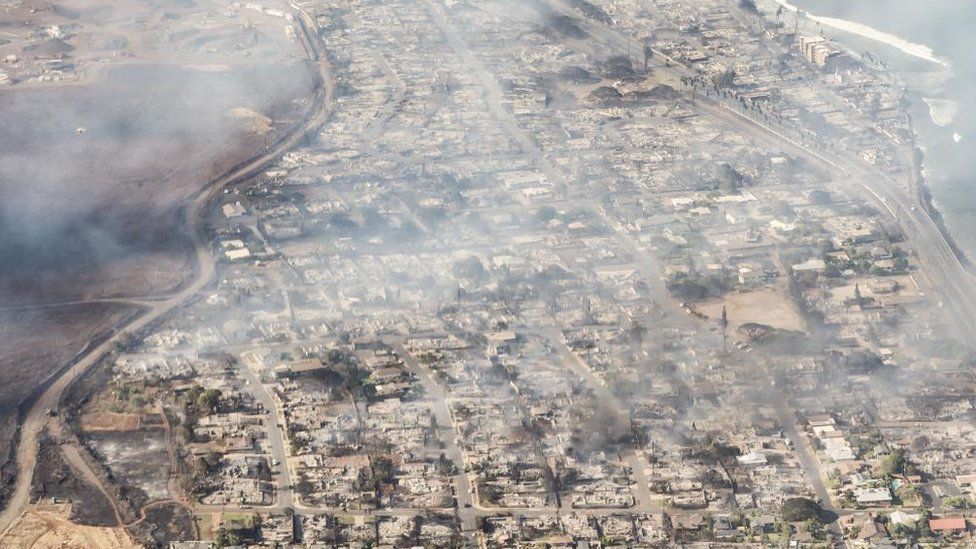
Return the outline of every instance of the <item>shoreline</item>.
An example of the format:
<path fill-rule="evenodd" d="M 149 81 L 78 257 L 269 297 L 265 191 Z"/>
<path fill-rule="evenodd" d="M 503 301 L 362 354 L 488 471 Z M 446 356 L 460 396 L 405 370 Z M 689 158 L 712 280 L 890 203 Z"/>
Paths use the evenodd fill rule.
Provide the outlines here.
<path fill-rule="evenodd" d="M 915 58 L 937 64 L 947 69 L 951 68 L 950 62 L 937 56 L 932 48 L 923 44 L 916 43 L 891 33 L 883 31 L 862 23 L 838 18 L 813 14 L 791 3 L 787 0 L 771 0 L 786 10 L 802 16 L 810 21 L 833 28 L 840 31 L 885 44 Z"/>
<path fill-rule="evenodd" d="M 932 192 L 922 171 L 924 163 L 924 154 L 918 144 L 917 138 L 912 138 L 912 145 L 913 156 L 912 163 L 913 179 L 915 184 L 917 197 L 919 201 L 956 257 L 967 272 L 974 275 L 973 264 L 968 255 L 959 243 L 948 226 L 947 221 L 942 212 L 935 206 Z"/>
<path fill-rule="evenodd" d="M 958 112 L 959 106 L 957 102 L 951 99 L 928 97 L 923 94 L 921 100 L 928 108 L 929 119 L 937 126 L 941 128 L 948 128 L 954 122 Z"/>
<path fill-rule="evenodd" d="M 912 177 L 914 182 L 917 198 L 956 257 L 968 273 L 975 274 L 972 261 L 967 253 L 950 230 L 947 219 L 943 213 L 935 204 L 933 194 L 924 173 L 925 154 L 919 144 L 919 137 L 915 129 L 914 116 L 909 111 L 908 120 L 912 136 L 911 143 L 912 155 L 911 160 Z M 924 98 L 919 96 L 918 100 L 924 104 Z"/>
<path fill-rule="evenodd" d="M 916 197 L 927 215 L 931 218 L 937 229 L 967 273 L 976 274 L 970 255 L 961 245 L 950 229 L 945 213 L 937 207 L 932 189 L 924 173 L 925 154 L 920 144 L 921 138 L 915 128 L 915 114 L 925 111 L 934 125 L 944 129 L 949 125 L 942 126 L 933 114 L 931 101 L 942 94 L 928 94 L 923 89 L 913 89 L 911 106 L 907 110 L 908 121 L 912 136 L 909 144 L 912 150 L 910 169 Z M 884 32 L 864 24 L 831 17 L 819 16 L 808 12 L 793 4 L 788 0 L 768 0 L 768 3 L 802 15 L 807 27 L 812 23 L 818 23 L 832 28 L 840 32 L 853 35 L 863 39 L 882 43 L 899 51 L 906 56 L 939 64 L 932 72 L 951 72 L 951 63 L 938 59 L 930 47 L 912 42 L 892 34 Z M 883 72 L 900 82 L 904 80 L 905 72 L 885 68 Z M 843 38 L 837 38 L 838 43 L 852 53 L 860 57 Z M 765 13 L 766 18 L 775 17 L 775 11 Z"/>

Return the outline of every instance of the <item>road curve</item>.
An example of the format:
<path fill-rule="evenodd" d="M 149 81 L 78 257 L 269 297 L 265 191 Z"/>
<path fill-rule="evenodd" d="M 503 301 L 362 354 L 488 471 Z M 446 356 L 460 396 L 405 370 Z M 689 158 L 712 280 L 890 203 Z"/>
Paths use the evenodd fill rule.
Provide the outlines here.
<path fill-rule="evenodd" d="M 210 283 L 215 271 L 215 262 L 211 253 L 211 246 L 202 222 L 211 200 L 229 185 L 255 176 L 321 126 L 329 116 L 329 104 L 334 92 L 331 69 L 314 32 L 314 22 L 311 17 L 293 3 L 291 8 L 297 16 L 294 20 L 303 28 L 301 35 L 309 60 L 317 72 L 318 79 L 313 103 L 305 122 L 297 126 L 287 135 L 268 147 L 262 154 L 235 167 L 213 180 L 194 196 L 184 208 L 184 221 L 193 234 L 196 270 L 193 280 L 179 291 L 162 300 L 149 303 L 144 313 L 133 319 L 129 324 L 119 327 L 114 334 L 92 348 L 45 388 L 29 409 L 20 428 L 15 457 L 17 472 L 14 488 L 0 516 L 0 535 L 5 534 L 28 505 L 33 471 L 37 460 L 39 435 L 48 421 L 48 411 L 56 409 L 65 390 L 107 354 L 128 334 L 135 334 L 162 320 L 166 315 L 184 304 Z"/>

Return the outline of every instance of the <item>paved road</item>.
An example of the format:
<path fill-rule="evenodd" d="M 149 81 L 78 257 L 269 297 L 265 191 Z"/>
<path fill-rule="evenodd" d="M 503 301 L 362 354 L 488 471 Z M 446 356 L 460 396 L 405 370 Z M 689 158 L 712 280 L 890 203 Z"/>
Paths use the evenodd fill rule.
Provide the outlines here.
<path fill-rule="evenodd" d="M 507 515 L 527 517 L 534 517 L 564 515 L 577 515 L 591 517 L 602 517 L 620 515 L 638 515 L 643 513 L 633 509 L 623 508 L 558 508 L 551 506 L 535 508 L 509 507 L 494 507 L 472 510 L 471 514 L 475 516 L 492 516 Z M 380 517 L 403 516 L 425 516 L 431 513 L 454 514 L 455 507 L 439 508 L 404 508 L 400 507 L 376 509 L 346 509 L 334 507 L 296 507 L 296 511 L 303 515 L 332 515 L 339 517 L 375 516 Z M 237 505 L 220 506 L 216 505 L 195 505 L 194 510 L 199 513 L 239 513 L 243 511 L 265 513 L 281 513 L 286 510 L 279 505 L 242 507 Z M 169 502 L 155 502 L 154 506 L 158 504 L 172 504 Z"/>
<path fill-rule="evenodd" d="M 229 185 L 249 178 L 263 171 L 283 154 L 301 142 L 305 135 L 321 126 L 329 116 L 329 104 L 333 94 L 331 71 L 318 41 L 311 38 L 305 41 L 311 58 L 321 78 L 321 83 L 306 121 L 287 136 L 272 145 L 262 154 L 212 181 L 193 197 L 184 210 L 184 222 L 191 231 L 194 239 L 195 271 L 194 278 L 179 291 L 159 301 L 151 301 L 145 312 L 120 329 L 113 335 L 91 349 L 44 389 L 28 411 L 19 431 L 19 438 L 14 459 L 18 471 L 13 490 L 0 517 L 0 532 L 5 533 L 29 503 L 30 487 L 37 458 L 39 436 L 49 418 L 48 410 L 56 409 L 66 388 L 92 367 L 128 334 L 138 333 L 160 321 L 169 313 L 183 305 L 211 282 L 215 269 L 210 243 L 202 222 L 211 199 Z M 308 37 L 315 24 L 306 13 L 293 6 L 299 14 L 297 20 Z"/>
<path fill-rule="evenodd" d="M 504 95 L 494 75 L 489 71 L 484 66 L 470 50 L 462 38 L 461 31 L 450 21 L 445 16 L 437 5 L 429 0 L 422 0 L 428 9 L 434 24 L 438 27 L 457 57 L 461 59 L 475 77 L 486 94 L 487 107 L 491 115 L 518 145 L 523 153 L 530 157 L 536 168 L 540 170 L 553 185 L 562 190 L 564 195 L 567 188 L 564 175 L 553 163 L 548 160 L 530 134 L 518 126 L 517 120 L 504 106 Z"/>
<path fill-rule="evenodd" d="M 276 506 L 283 509 L 292 507 L 294 503 L 293 487 L 283 431 L 284 420 L 277 404 L 271 393 L 260 381 L 261 361 L 252 350 L 241 354 L 241 360 L 245 367 L 240 370 L 255 396 L 269 414 L 265 421 L 265 428 L 271 448 L 272 459 L 278 464 L 272 464 L 272 470 L 276 493 Z"/>
<path fill-rule="evenodd" d="M 531 136 L 519 126 L 516 119 L 503 105 L 503 94 L 495 78 L 472 53 L 465 43 L 456 27 L 450 22 L 433 2 L 425 1 L 433 21 L 444 35 L 455 54 L 460 57 L 478 79 L 481 86 L 486 92 L 487 106 L 493 116 L 550 182 L 567 195 L 569 190 L 565 176 L 546 156 Z M 602 400 L 615 404 L 619 402 L 602 383 L 597 380 L 579 358 L 565 347 L 558 331 L 551 331 L 546 334 L 557 346 L 562 346 L 561 353 L 564 357 L 564 363 L 586 382 Z M 651 511 L 654 505 L 645 474 L 646 461 L 632 451 L 621 456 L 634 472 L 632 476 L 636 486 L 636 509 Z M 629 238 L 623 238 L 627 247 L 650 273 L 658 272 L 649 254 L 638 249 Z M 593 209 L 610 228 L 616 226 L 599 209 Z M 625 418 L 630 416 L 616 405 L 615 410 Z M 671 303 L 667 296 L 663 296 L 665 302 Z"/>
<path fill-rule="evenodd" d="M 629 411 L 622 406 L 620 400 L 590 370 L 583 360 L 566 345 L 558 328 L 539 331 L 554 347 L 557 353 L 562 359 L 563 364 L 581 378 L 592 391 L 598 400 L 608 404 L 616 415 L 626 422 L 630 421 Z M 647 460 L 641 456 L 633 449 L 625 449 L 620 454 L 621 459 L 631 470 L 631 480 L 634 485 L 633 489 L 635 500 L 634 511 L 645 512 L 649 513 L 663 510 L 660 505 L 655 506 L 654 501 L 645 472 L 649 467 Z"/>
<path fill-rule="evenodd" d="M 0 515 L 0 530 L 5 532 L 28 504 L 30 487 L 37 456 L 39 435 L 49 418 L 48 410 L 56 409 L 65 389 L 112 350 L 114 346 L 127 334 L 136 333 L 152 325 L 169 312 L 181 305 L 209 282 L 214 268 L 208 245 L 205 239 L 197 244 L 197 273 L 192 283 L 177 295 L 153 307 L 116 333 L 92 349 L 45 389 L 30 408 L 20 429 L 15 460 L 18 472 L 13 490 L 6 507 Z"/>
<path fill-rule="evenodd" d="M 448 396 L 441 385 L 436 382 L 430 374 L 429 370 L 417 361 L 415 357 L 405 348 L 398 343 L 394 348 L 409 370 L 417 376 L 433 403 L 433 409 L 438 425 L 438 436 L 445 444 L 444 454 L 458 467 L 458 471 L 452 479 L 457 500 L 458 514 L 463 530 L 472 531 L 477 528 L 475 510 L 477 503 L 473 497 L 474 491 L 469 475 L 465 470 L 465 460 L 457 440 L 460 435 L 449 410 L 447 402 Z"/>
<path fill-rule="evenodd" d="M 846 513 L 834 504 L 824 478 L 823 470 L 814 450 L 805 436 L 797 430 L 794 417 L 785 406 L 786 400 L 781 394 L 774 405 L 774 410 L 778 421 L 786 436 L 792 443 L 801 465 L 811 482 L 823 508 L 839 517 Z M 835 520 L 827 526 L 834 537 L 834 546 L 848 547 L 847 541 L 844 537 L 839 520 Z"/>
<path fill-rule="evenodd" d="M 816 149 L 748 114 L 734 109 L 712 98 L 699 96 L 695 106 L 698 110 L 726 124 L 736 131 L 772 148 L 785 148 L 821 166 L 834 175 L 834 184 L 853 196 L 868 196 L 882 210 L 896 220 L 914 244 L 930 288 L 939 293 L 954 322 L 952 328 L 958 336 L 970 341 L 976 340 L 976 319 L 968 310 L 969 304 L 976 302 L 976 281 L 959 259 L 917 196 L 914 165 L 910 154 L 902 154 L 906 180 L 901 181 L 859 160 L 826 150 Z M 797 431 L 792 417 L 786 409 L 784 401 L 777 405 L 777 414 L 785 431 L 794 444 L 799 458 L 825 508 L 839 514 L 832 502 L 823 478 L 821 466 L 805 440 Z M 581 25 L 593 35 L 631 51 L 641 51 L 643 44 L 604 25 L 584 20 Z M 697 73 L 659 51 L 655 51 L 652 63 L 656 69 L 669 71 L 677 77 L 698 75 Z M 542 0 L 558 11 L 575 16 L 580 15 L 560 0 Z M 842 539 L 840 527 L 835 521 L 830 529 L 838 539 Z"/>

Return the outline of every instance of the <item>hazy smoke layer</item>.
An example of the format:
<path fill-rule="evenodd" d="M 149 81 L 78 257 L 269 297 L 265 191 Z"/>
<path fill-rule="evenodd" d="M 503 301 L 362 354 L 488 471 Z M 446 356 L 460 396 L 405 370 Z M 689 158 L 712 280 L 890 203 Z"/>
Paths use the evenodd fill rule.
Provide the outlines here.
<path fill-rule="evenodd" d="M 229 69 L 217 71 L 178 67 L 128 66 L 109 71 L 106 82 L 89 86 L 21 91 L 10 90 L 0 94 L 4 123 L 0 125 L 0 226 L 0 274 L 81 259 L 97 260 L 117 255 L 129 247 L 152 243 L 173 236 L 172 209 L 206 182 L 205 175 L 245 144 L 253 151 L 272 135 L 251 130 L 248 119 L 228 116 L 230 109 L 243 108 L 269 116 L 294 97 L 306 96 L 310 83 L 303 65 L 270 68 Z"/>

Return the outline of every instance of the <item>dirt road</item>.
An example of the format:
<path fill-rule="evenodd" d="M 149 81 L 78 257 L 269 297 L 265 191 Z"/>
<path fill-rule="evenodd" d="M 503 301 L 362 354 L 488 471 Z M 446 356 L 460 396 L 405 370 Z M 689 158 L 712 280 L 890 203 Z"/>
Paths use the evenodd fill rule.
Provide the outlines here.
<path fill-rule="evenodd" d="M 297 13 L 296 21 L 303 27 L 302 37 L 305 41 L 309 59 L 319 74 L 313 105 L 305 122 L 297 126 L 283 138 L 268 147 L 264 153 L 233 168 L 204 187 L 184 208 L 184 222 L 193 234 L 196 267 L 193 280 L 176 293 L 149 303 L 146 312 L 93 348 L 47 387 L 31 406 L 21 426 L 15 460 L 18 472 L 13 491 L 0 517 L 0 532 L 6 533 L 28 504 L 33 471 L 37 458 L 39 436 L 49 418 L 50 411 L 57 409 L 62 395 L 69 386 L 112 350 L 116 344 L 129 334 L 135 334 L 163 320 L 165 316 L 183 305 L 211 282 L 216 268 L 210 244 L 202 222 L 210 200 L 229 185 L 252 177 L 265 169 L 324 123 L 329 114 L 328 107 L 333 94 L 331 70 L 312 31 L 307 26 L 313 23 L 309 16 L 292 6 Z"/>

